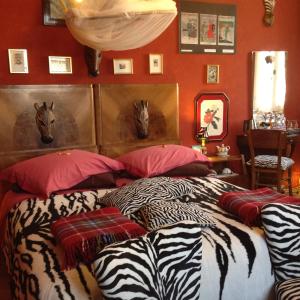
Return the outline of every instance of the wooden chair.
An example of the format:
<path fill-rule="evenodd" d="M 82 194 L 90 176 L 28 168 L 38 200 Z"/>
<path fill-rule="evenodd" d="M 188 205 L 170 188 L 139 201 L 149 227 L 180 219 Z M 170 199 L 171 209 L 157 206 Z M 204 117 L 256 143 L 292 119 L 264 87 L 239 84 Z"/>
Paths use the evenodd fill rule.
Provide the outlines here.
<path fill-rule="evenodd" d="M 282 181 L 286 180 L 288 184 L 289 195 L 292 195 L 292 184 L 291 180 L 292 174 L 292 166 L 294 162 L 289 156 L 287 136 L 285 132 L 281 130 L 263 129 L 251 129 L 247 132 L 250 155 L 250 161 L 247 163 L 251 165 L 251 189 L 255 189 L 259 186 L 276 186 L 278 192 L 282 192 L 281 185 Z M 261 174 L 270 174 L 274 183 L 266 182 L 265 183 L 261 182 Z M 284 177 L 285 171 L 287 171 L 287 177 Z"/>

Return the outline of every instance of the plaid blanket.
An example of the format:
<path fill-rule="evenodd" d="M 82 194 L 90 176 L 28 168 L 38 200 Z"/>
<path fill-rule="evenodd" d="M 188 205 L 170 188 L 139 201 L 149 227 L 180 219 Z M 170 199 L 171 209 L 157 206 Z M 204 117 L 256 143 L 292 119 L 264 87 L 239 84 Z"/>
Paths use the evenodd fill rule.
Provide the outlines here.
<path fill-rule="evenodd" d="M 300 203 L 300 199 L 285 195 L 277 192 L 269 188 L 261 188 L 256 190 L 233 192 L 228 192 L 221 195 L 218 201 L 218 206 L 231 213 L 239 217 L 246 225 L 251 226 L 261 226 L 261 222 L 260 215 L 261 209 L 265 204 L 272 203 L 294 203 L 292 204 Z"/>
<path fill-rule="evenodd" d="M 111 207 L 101 209 L 72 216 L 61 218 L 52 224 L 51 229 L 52 233 L 61 244 L 63 246 L 65 253 L 65 268 L 69 269 L 74 267 L 81 262 L 88 264 L 93 260 L 97 251 L 107 245 L 112 243 L 137 237 L 146 233 L 145 229 L 125 216 L 120 213 L 119 208 Z"/>

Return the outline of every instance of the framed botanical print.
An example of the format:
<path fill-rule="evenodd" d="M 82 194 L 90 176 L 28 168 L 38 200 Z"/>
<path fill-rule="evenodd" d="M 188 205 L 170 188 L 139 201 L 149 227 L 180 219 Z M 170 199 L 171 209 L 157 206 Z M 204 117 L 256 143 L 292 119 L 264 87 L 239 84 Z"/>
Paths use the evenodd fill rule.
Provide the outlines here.
<path fill-rule="evenodd" d="M 210 141 L 219 141 L 224 139 L 227 134 L 228 128 L 228 114 L 229 100 L 225 93 L 199 93 L 195 98 L 195 114 L 194 135 L 196 140 L 199 132 L 204 128 L 206 128 L 207 140 Z"/>

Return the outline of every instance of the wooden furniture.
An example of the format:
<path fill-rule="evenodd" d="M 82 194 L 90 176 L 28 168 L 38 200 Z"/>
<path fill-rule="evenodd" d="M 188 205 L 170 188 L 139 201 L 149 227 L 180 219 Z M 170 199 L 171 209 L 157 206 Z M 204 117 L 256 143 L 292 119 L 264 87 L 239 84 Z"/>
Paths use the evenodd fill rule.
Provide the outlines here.
<path fill-rule="evenodd" d="M 221 171 L 222 171 L 224 167 L 230 167 L 230 162 L 239 161 L 241 165 L 242 174 L 245 175 L 246 175 L 246 168 L 245 163 L 244 156 L 239 154 L 240 155 L 217 156 L 219 155 L 208 155 L 208 159 L 211 163 L 213 167 L 217 172 L 218 173 L 218 177 L 222 178 L 225 177 L 230 177 L 234 176 L 239 175 L 238 173 L 228 174 L 222 174 Z"/>
<path fill-rule="evenodd" d="M 300 129 L 295 129 L 291 130 L 287 130 L 286 133 L 287 139 L 289 146 L 290 147 L 286 149 L 291 152 L 284 154 L 289 157 L 293 155 L 295 148 L 297 144 L 300 140 Z M 238 135 L 237 138 L 237 145 L 239 149 L 240 153 L 244 155 L 246 163 L 250 158 L 250 154 L 247 134 L 243 135 Z"/>
<path fill-rule="evenodd" d="M 216 177 L 220 179 L 229 183 L 235 184 L 235 185 L 246 188 L 250 188 L 249 179 L 249 177 L 247 173 L 245 162 L 244 155 L 240 154 L 236 155 L 221 156 L 215 155 L 208 155 L 208 159 L 211 163 L 213 168 L 217 173 Z M 239 172 L 241 173 L 234 172 L 230 174 L 222 174 L 222 170 L 226 167 L 232 168 L 235 163 L 239 163 L 240 165 Z M 236 169 L 235 167 L 234 170 Z"/>
<path fill-rule="evenodd" d="M 286 134 L 284 131 L 267 129 L 268 130 L 256 129 L 250 129 L 247 133 L 249 145 L 251 164 L 251 189 L 255 189 L 259 186 L 276 186 L 278 192 L 281 192 L 281 182 L 284 180 L 288 181 L 289 194 L 292 195 L 292 186 L 291 179 L 292 175 L 291 168 L 291 159 L 287 158 L 283 158 L 285 152 L 286 154 L 288 143 Z M 261 174 L 272 174 L 275 182 L 261 182 L 260 177 Z M 265 150 L 265 151 L 275 153 L 271 155 L 262 155 L 258 156 L 257 149 L 260 151 Z M 288 176 L 284 179 L 283 175 L 287 169 Z M 284 164 L 286 159 L 286 167 Z"/>

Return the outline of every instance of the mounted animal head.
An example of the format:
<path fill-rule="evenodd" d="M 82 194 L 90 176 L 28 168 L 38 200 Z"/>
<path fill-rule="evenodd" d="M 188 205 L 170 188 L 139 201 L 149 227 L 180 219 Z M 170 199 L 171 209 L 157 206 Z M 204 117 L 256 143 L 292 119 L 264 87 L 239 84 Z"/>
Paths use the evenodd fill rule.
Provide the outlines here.
<path fill-rule="evenodd" d="M 135 125 L 137 130 L 137 134 L 139 139 L 143 139 L 148 137 L 149 118 L 148 109 L 148 101 L 140 100 L 142 101 L 136 102 L 134 104 L 134 115 Z"/>
<path fill-rule="evenodd" d="M 100 69 L 99 69 L 102 57 L 101 51 L 93 49 L 89 47 L 85 46 L 84 51 L 85 57 L 85 61 L 88 68 L 88 74 L 94 77 L 98 76 L 100 72 Z"/>
<path fill-rule="evenodd" d="M 37 126 L 40 133 L 42 142 L 46 144 L 50 144 L 53 140 L 52 129 L 53 131 L 55 120 L 55 116 L 53 111 L 54 109 L 54 105 L 53 101 L 49 107 L 48 107 L 46 102 L 43 102 L 43 103 L 40 107 L 38 103 L 33 104 L 36 110 L 36 115 L 35 117 Z"/>
<path fill-rule="evenodd" d="M 264 18 L 264 22 L 266 26 L 271 26 L 273 24 L 274 18 L 274 10 L 276 2 L 276 0 L 264 0 L 265 12 Z"/>

